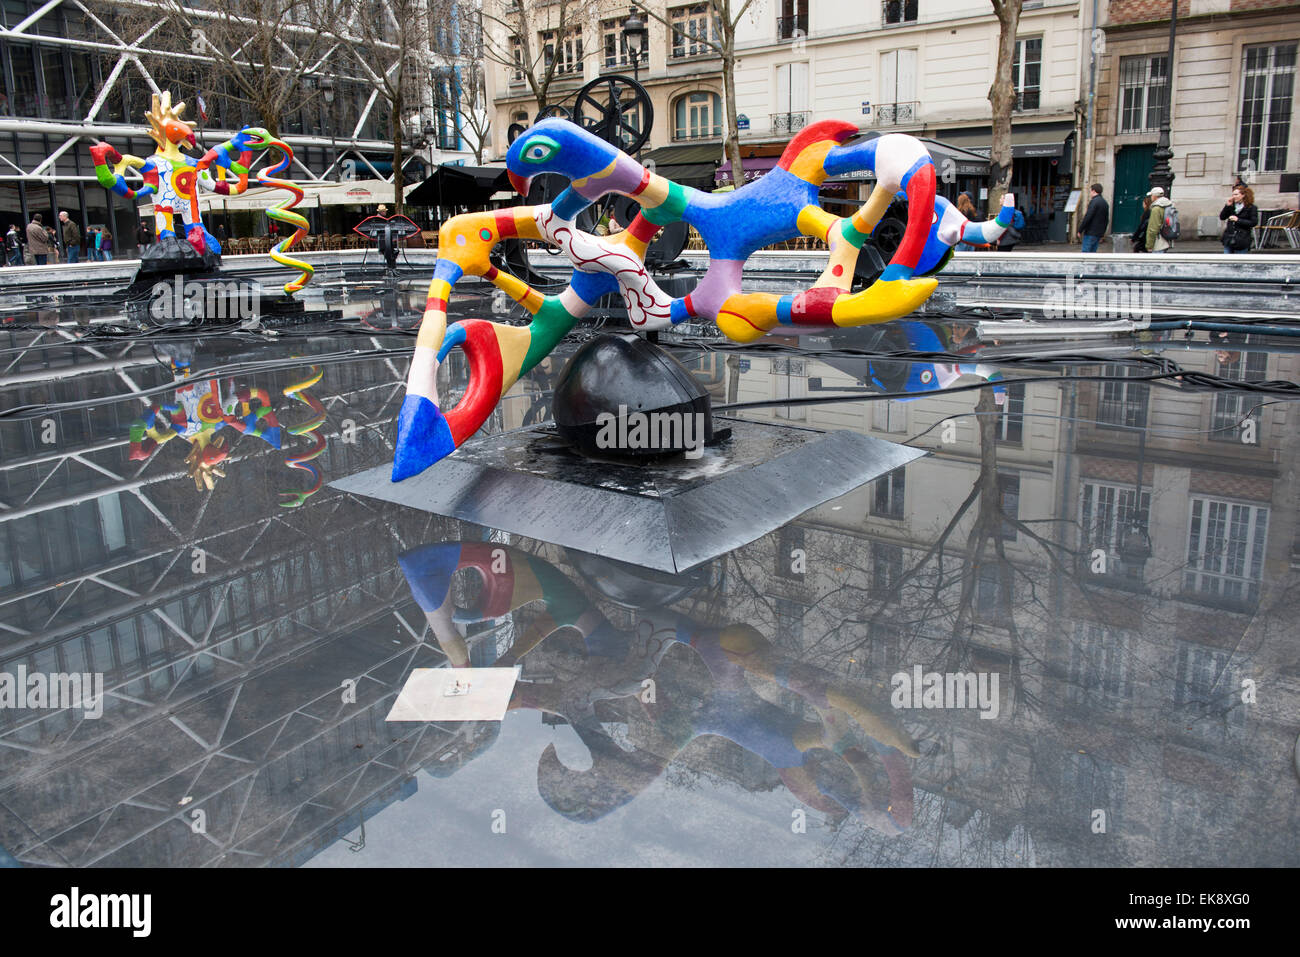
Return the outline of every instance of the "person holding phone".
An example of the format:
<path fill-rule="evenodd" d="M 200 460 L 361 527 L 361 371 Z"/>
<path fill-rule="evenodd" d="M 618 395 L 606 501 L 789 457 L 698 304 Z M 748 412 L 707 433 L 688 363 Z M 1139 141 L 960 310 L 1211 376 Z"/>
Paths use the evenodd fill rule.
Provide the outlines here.
<path fill-rule="evenodd" d="M 1220 213 L 1218 218 L 1226 223 L 1222 237 L 1224 254 L 1237 254 L 1246 253 L 1251 249 L 1254 229 L 1259 223 L 1259 212 L 1254 203 L 1254 195 L 1251 187 L 1238 184 L 1233 190 L 1229 200 Z"/>

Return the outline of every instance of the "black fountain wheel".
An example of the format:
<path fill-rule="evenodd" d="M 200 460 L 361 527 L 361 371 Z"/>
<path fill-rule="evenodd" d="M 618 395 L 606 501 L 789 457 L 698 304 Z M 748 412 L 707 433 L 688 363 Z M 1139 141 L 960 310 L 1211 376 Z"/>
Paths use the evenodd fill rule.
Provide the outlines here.
<path fill-rule="evenodd" d="M 576 95 L 573 111 L 574 121 L 601 139 L 629 154 L 634 154 L 647 142 L 653 123 L 653 110 L 648 93 L 642 85 L 633 78 L 618 74 L 609 74 L 592 81 L 580 89 Z"/>

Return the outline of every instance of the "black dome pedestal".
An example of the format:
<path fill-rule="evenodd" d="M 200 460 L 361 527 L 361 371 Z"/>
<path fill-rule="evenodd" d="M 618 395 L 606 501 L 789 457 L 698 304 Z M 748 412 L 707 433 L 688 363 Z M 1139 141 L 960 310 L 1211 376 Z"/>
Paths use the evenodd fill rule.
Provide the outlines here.
<path fill-rule="evenodd" d="M 551 401 L 556 430 L 584 455 L 628 461 L 652 461 L 683 453 L 691 454 L 725 437 L 731 429 L 715 431 L 710 396 L 701 383 L 676 358 L 658 346 L 635 334 L 606 334 L 595 337 L 578 348 L 559 374 Z"/>

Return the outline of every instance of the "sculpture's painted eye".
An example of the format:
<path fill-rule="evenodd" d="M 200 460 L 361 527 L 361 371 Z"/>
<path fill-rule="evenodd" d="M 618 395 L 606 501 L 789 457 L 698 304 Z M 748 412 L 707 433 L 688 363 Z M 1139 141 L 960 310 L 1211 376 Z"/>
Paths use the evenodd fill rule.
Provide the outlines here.
<path fill-rule="evenodd" d="M 522 153 L 522 158 L 526 163 L 538 164 L 546 162 L 560 150 L 560 144 L 546 136 L 539 135 L 530 139 Z"/>

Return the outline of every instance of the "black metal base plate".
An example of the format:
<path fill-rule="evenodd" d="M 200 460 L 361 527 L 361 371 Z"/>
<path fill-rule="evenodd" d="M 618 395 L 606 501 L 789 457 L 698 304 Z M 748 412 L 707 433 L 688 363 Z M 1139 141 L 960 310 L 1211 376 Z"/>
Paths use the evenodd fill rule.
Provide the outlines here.
<path fill-rule="evenodd" d="M 396 484 L 390 481 L 391 466 L 383 465 L 330 483 L 332 487 L 658 570 L 680 573 L 770 533 L 809 509 L 848 492 L 925 454 L 920 450 L 846 431 L 828 433 L 784 425 L 735 419 L 718 421 L 732 427 L 732 435 L 692 461 L 681 456 L 642 465 L 579 456 L 547 424 L 474 440 L 419 475 Z"/>

